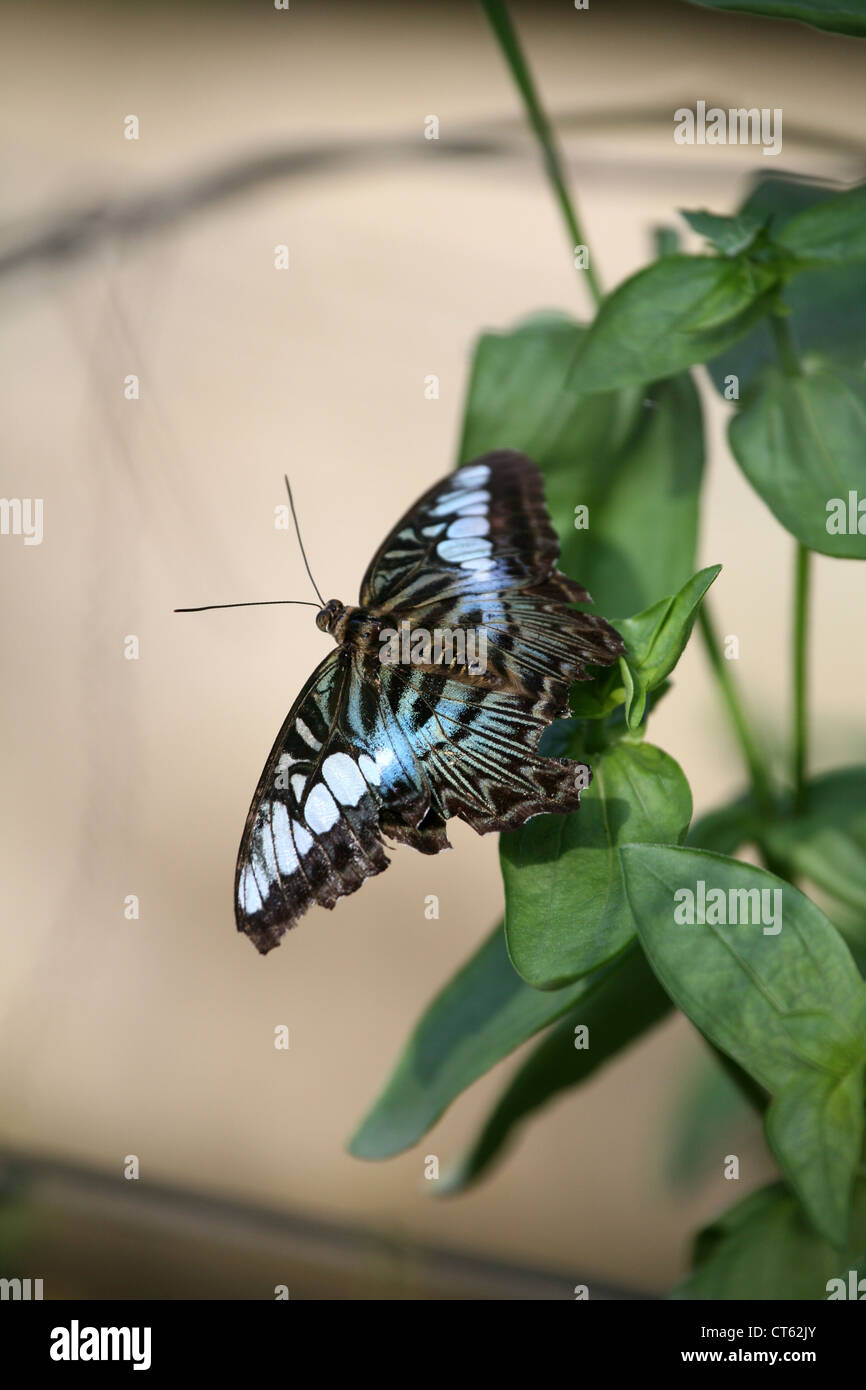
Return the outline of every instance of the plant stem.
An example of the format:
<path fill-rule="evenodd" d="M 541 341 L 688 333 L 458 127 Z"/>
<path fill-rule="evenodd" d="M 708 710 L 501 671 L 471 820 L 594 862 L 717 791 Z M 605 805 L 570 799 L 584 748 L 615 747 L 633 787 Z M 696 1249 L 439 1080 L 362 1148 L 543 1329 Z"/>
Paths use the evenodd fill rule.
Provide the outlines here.
<path fill-rule="evenodd" d="M 777 314 L 770 314 L 770 324 L 776 349 L 782 369 L 789 376 L 797 376 L 802 375 L 802 370 L 788 323 L 787 318 Z"/>
<path fill-rule="evenodd" d="M 793 719 L 791 762 L 794 790 L 794 811 L 804 811 L 807 797 L 807 758 L 808 736 L 807 701 L 807 668 L 810 598 L 810 550 L 798 543 L 795 564 L 792 657 Z M 802 369 L 786 317 L 774 314 L 770 320 L 780 366 L 788 377 L 802 376 Z"/>
<path fill-rule="evenodd" d="M 806 547 L 798 543 L 796 557 L 795 588 L 794 599 L 793 666 L 794 719 L 792 761 L 794 788 L 794 809 L 798 812 L 804 811 L 807 795 L 806 775 L 807 771 L 808 730 L 807 705 L 807 667 L 810 607 L 810 595 L 809 588 L 811 551 Z"/>
<path fill-rule="evenodd" d="M 567 190 L 563 167 L 554 133 L 541 104 L 519 40 L 503 0 L 480 0 L 483 8 L 523 100 L 529 122 L 539 142 L 546 171 L 564 219 L 572 247 L 587 246 L 574 206 Z M 588 251 L 585 275 L 596 308 L 602 301 L 603 293 L 593 267 L 593 257 Z"/>
<path fill-rule="evenodd" d="M 665 225 L 658 225 L 652 228 L 652 234 L 654 254 L 658 258 L 677 253 L 679 246 L 679 237 L 676 228 Z"/>
<path fill-rule="evenodd" d="M 774 804 L 770 779 L 759 753 L 731 674 L 721 652 L 705 599 L 699 610 L 698 621 L 712 669 L 718 681 L 748 768 L 755 801 L 759 809 L 766 814 L 772 814 Z"/>

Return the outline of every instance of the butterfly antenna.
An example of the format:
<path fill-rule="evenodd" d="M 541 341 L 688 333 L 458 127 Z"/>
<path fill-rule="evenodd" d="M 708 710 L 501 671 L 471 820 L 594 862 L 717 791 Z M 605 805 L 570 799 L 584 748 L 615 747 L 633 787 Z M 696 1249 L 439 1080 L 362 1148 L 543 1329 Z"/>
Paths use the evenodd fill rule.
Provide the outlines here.
<path fill-rule="evenodd" d="M 319 608 L 319 605 L 311 601 L 291 600 L 274 600 L 272 601 L 258 601 L 205 606 L 188 608 L 179 608 L 172 611 L 179 613 L 184 613 L 208 611 L 215 609 L 235 608 L 246 606 L 269 606 L 277 604 L 297 604 Z"/>
<path fill-rule="evenodd" d="M 297 538 L 307 572 L 316 593 L 323 608 L 325 605 L 325 601 L 320 592 L 313 577 L 303 544 L 293 498 L 291 487 L 289 481 L 288 476 L 284 475 L 286 485 L 292 514 L 296 531 Z"/>

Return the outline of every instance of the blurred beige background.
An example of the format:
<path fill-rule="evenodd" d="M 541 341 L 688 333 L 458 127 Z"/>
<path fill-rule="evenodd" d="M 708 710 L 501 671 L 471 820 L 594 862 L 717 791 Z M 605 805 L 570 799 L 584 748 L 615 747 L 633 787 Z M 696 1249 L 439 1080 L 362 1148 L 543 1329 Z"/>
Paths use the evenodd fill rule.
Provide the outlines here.
<path fill-rule="evenodd" d="M 663 1171 L 672 1106 L 704 1048 L 684 1020 L 673 1022 L 534 1123 L 490 1181 L 465 1199 L 435 1203 L 423 1178 L 424 1154 L 453 1159 L 475 1131 L 514 1060 L 465 1095 L 419 1148 L 382 1166 L 349 1159 L 342 1146 L 388 1073 L 418 1012 L 486 933 L 502 908 L 495 839 L 455 826 L 453 853 L 431 860 L 399 849 L 390 870 L 330 914 L 317 910 L 265 961 L 233 929 L 232 880 L 238 837 L 264 759 L 295 692 L 327 648 L 309 610 L 280 608 L 174 617 L 175 605 L 311 596 L 294 539 L 272 525 L 285 470 L 292 478 L 311 564 L 323 592 L 351 601 L 371 553 L 400 511 L 453 464 L 470 349 L 476 334 L 544 306 L 590 313 L 500 56 L 475 6 L 342 6 L 294 0 L 288 13 L 263 4 L 3 7 L 3 248 L 21 243 L 66 211 L 180 187 L 234 159 L 327 142 L 403 141 L 406 153 L 268 181 L 138 238 L 98 237 L 86 255 L 33 260 L 0 280 L 5 495 L 44 497 L 44 544 L 3 537 L 5 928 L 0 946 L 1 1142 L 82 1162 L 119 1178 L 125 1154 L 139 1154 L 143 1177 L 583 1275 L 662 1292 L 685 1266 L 691 1232 L 771 1171 L 758 1146 L 748 1149 L 737 1193 L 719 1177 L 696 1190 L 671 1190 Z M 610 287 L 649 257 L 650 229 L 682 206 L 732 211 L 752 173 L 783 169 L 846 181 L 862 176 L 865 128 L 862 48 L 802 27 L 714 15 L 683 5 L 593 4 L 515 7 L 542 95 L 558 124 L 598 272 Z M 725 564 L 713 594 L 721 632 L 740 636 L 739 675 L 770 747 L 786 735 L 788 610 L 793 545 L 735 470 L 724 445 L 724 408 L 707 388 L 709 462 L 700 562 Z M 856 640 L 866 575 L 856 564 L 818 560 L 815 587 L 813 760 L 821 767 L 863 756 L 864 645 Z M 653 723 L 652 738 L 681 761 L 702 811 L 738 789 L 743 779 L 701 651 L 694 643 Z M 784 153 L 673 146 L 672 111 L 701 97 L 718 104 L 783 107 Z M 503 157 L 453 158 L 448 142 L 478 137 L 502 141 Z M 274 244 L 290 245 L 289 272 L 274 270 Z M 273 1028 L 290 1026 L 291 1051 L 274 1051 Z M 424 920 L 426 894 L 440 894 L 441 920 Z M 124 897 L 140 895 L 140 921 L 124 920 Z M 140 661 L 124 660 L 125 635 L 140 636 Z M 140 141 L 122 138 L 127 114 L 140 116 Z M 426 115 L 439 116 L 440 142 L 423 140 Z M 140 400 L 124 400 L 123 379 L 140 376 Z M 424 398 L 427 374 L 440 376 L 440 400 Z"/>

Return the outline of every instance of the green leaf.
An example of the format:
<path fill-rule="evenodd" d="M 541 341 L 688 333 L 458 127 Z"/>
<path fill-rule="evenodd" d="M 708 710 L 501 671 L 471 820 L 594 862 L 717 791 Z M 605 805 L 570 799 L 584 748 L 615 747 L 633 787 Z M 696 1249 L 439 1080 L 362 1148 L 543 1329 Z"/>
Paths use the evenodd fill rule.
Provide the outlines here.
<path fill-rule="evenodd" d="M 866 263 L 846 266 L 825 265 L 798 273 L 786 284 L 784 300 L 791 313 L 786 322 L 800 357 L 816 352 L 843 365 L 861 367 L 866 353 Z M 826 204 L 838 190 L 800 180 L 765 174 L 757 182 L 738 213 L 768 223 L 771 238 L 779 238 L 782 230 L 802 209 Z M 728 390 L 728 377 L 737 376 L 741 398 L 759 369 L 777 362 L 776 348 L 767 318 L 762 320 L 740 341 L 707 364 L 707 369 L 720 394 Z"/>
<path fill-rule="evenodd" d="M 693 822 L 686 838 L 687 845 L 731 856 L 741 845 L 756 841 L 760 818 L 750 793 L 744 793 L 733 801 L 704 814 Z"/>
<path fill-rule="evenodd" d="M 692 379 L 685 374 L 652 386 L 646 396 L 640 424 L 620 453 L 607 478 L 603 499 L 591 511 L 588 531 L 575 531 L 572 515 L 564 535 L 560 567 L 586 584 L 602 613 L 637 613 L 659 596 L 677 591 L 694 571 L 704 453 L 700 402 Z M 560 515 L 579 498 L 566 473 L 548 485 L 548 496 Z"/>
<path fill-rule="evenodd" d="M 509 954 L 517 972 L 534 988 L 548 991 L 592 970 L 621 952 L 635 934 L 635 922 L 625 894 L 616 845 L 634 841 L 673 842 L 683 839 L 691 816 L 691 794 L 685 777 L 674 759 L 651 744 L 614 744 L 592 759 L 593 781 L 581 799 L 580 810 L 571 815 L 536 816 L 520 829 L 500 836 L 500 855 L 506 899 L 505 925 Z"/>
<path fill-rule="evenodd" d="M 476 344 L 464 414 L 463 434 L 458 453 L 461 464 L 492 449 L 506 448 L 524 451 L 542 467 L 546 476 L 569 471 L 572 487 L 566 525 L 573 530 L 575 504 L 594 501 L 599 491 L 596 472 L 616 456 L 635 424 L 640 404 L 638 394 L 609 391 L 589 396 L 581 395 L 573 367 L 587 328 L 564 314 L 549 311 L 529 317 L 507 332 L 483 334 Z"/>
<path fill-rule="evenodd" d="M 727 256 L 735 256 L 747 250 L 753 243 L 761 230 L 762 224 L 759 219 L 748 214 L 742 214 L 735 216 L 723 216 L 704 211 L 691 211 L 681 210 L 681 215 L 695 232 L 709 240 L 718 251 Z"/>
<path fill-rule="evenodd" d="M 694 4 L 706 8 L 778 18 L 796 20 L 822 30 L 854 36 L 866 36 L 866 18 L 861 0 L 690 0 Z"/>
<path fill-rule="evenodd" d="M 700 603 L 721 569 L 720 564 L 702 569 L 677 593 L 661 600 L 643 612 L 631 618 L 614 620 L 613 624 L 622 637 L 626 647 L 625 657 L 620 658 L 620 670 L 626 693 L 626 721 L 629 728 L 637 728 L 643 719 L 648 693 L 661 684 L 676 665 L 688 641 Z"/>
<path fill-rule="evenodd" d="M 671 1002 L 659 986 L 639 946 L 634 942 L 617 960 L 588 977 L 580 1003 L 546 1034 L 509 1082 L 471 1148 L 454 1169 L 445 1174 L 437 1189 L 444 1195 L 463 1191 L 477 1181 L 502 1154 L 520 1123 L 560 1093 L 580 1084 L 669 1012 Z M 580 1025 L 588 1029 L 588 1046 L 576 1047 L 575 1031 Z"/>
<path fill-rule="evenodd" d="M 430 1004 L 416 1026 L 389 1081 L 349 1143 L 349 1151 L 358 1158 L 379 1159 L 391 1156 L 416 1143 L 463 1090 L 525 1041 L 569 1011 L 589 988 L 585 980 L 559 991 L 544 993 L 533 990 L 517 976 L 508 958 L 503 931 L 500 925 Z"/>
<path fill-rule="evenodd" d="M 575 720 L 558 722 L 575 724 L 580 720 L 594 720 L 607 719 L 614 711 L 621 719 L 609 720 L 605 736 L 580 750 L 581 757 L 599 747 L 623 737 L 635 742 L 634 733 L 625 725 L 624 712 L 620 708 L 625 703 L 626 691 L 621 666 L 617 663 L 607 668 L 587 668 L 592 674 L 592 680 L 577 683 L 570 689 L 569 702 Z M 672 687 L 671 681 L 665 681 L 647 696 L 645 715 L 647 720 L 656 705 Z M 571 738 L 567 737 L 561 749 L 548 741 L 546 746 L 539 745 L 545 757 L 568 755 Z M 549 728 L 542 736 L 543 743 L 549 733 Z M 632 685 L 631 677 L 628 673 L 628 683 Z"/>
<path fill-rule="evenodd" d="M 693 1272 L 678 1287 L 672 1297 L 684 1300 L 827 1300 L 829 1281 L 841 1279 L 847 1292 L 850 1270 L 862 1272 L 863 1255 L 866 1250 L 866 1180 L 858 1177 L 853 1190 L 851 1231 L 845 1247 L 837 1249 L 815 1232 L 805 1218 L 800 1204 L 785 1183 L 777 1182 L 750 1194 L 701 1232 L 696 1242 Z"/>
<path fill-rule="evenodd" d="M 866 765 L 828 772 L 810 782 L 807 789 L 807 808 L 802 814 L 767 821 L 760 826 L 758 841 L 794 873 L 804 875 L 837 900 L 861 911 L 866 911 Z"/>
<path fill-rule="evenodd" d="M 576 388 L 575 359 L 586 329 L 563 315 L 536 315 L 508 333 L 484 335 L 476 346 L 459 458 L 463 462 L 491 449 L 506 447 L 524 451 L 539 464 L 544 475 L 547 502 L 561 545 L 560 569 L 586 585 L 602 612 L 636 612 L 660 594 L 675 591 L 693 573 L 703 455 L 700 405 L 693 383 L 685 376 L 642 390 L 581 395 Z M 588 528 L 579 528 L 579 507 L 588 508 Z"/>
<path fill-rule="evenodd" d="M 626 694 L 619 665 L 616 664 L 608 668 L 594 668 L 593 680 L 577 682 L 570 691 L 569 702 L 572 713 L 578 719 L 604 719 L 624 702 Z M 545 750 L 545 756 L 557 756 L 551 753 Z"/>
<path fill-rule="evenodd" d="M 774 1097 L 766 1115 L 767 1136 L 771 1149 L 817 1230 L 836 1245 L 844 1244 L 852 1183 L 863 1138 L 862 1086 L 866 1052 L 866 988 L 843 941 L 822 912 L 796 888 L 759 868 L 701 850 L 641 845 L 621 848 L 626 888 L 644 949 L 665 990 L 702 1033 Z M 726 915 L 751 918 L 733 925 L 701 923 L 700 902 L 703 891 L 710 917 L 720 902 Z M 684 920 L 690 894 L 697 924 Z"/>
<path fill-rule="evenodd" d="M 839 1247 L 845 1243 L 849 1230 L 851 1185 L 857 1170 L 864 1127 L 864 1014 L 860 1010 L 860 1060 L 844 1071 L 843 1052 L 847 1039 L 828 1039 L 837 1046 L 836 1070 L 830 1075 L 804 1072 L 795 1083 L 779 1090 L 766 1113 L 765 1126 L 767 1141 L 792 1187 L 796 1191 L 817 1231 Z M 806 1048 L 821 1053 L 813 1033 L 806 1040 Z M 806 1018 L 802 1033 L 808 1033 L 815 1020 Z M 836 937 L 856 972 L 856 967 L 840 937 Z M 810 1063 L 809 1051 L 804 1051 L 804 1062 Z"/>
<path fill-rule="evenodd" d="M 775 368 L 767 369 L 758 380 L 729 426 L 730 446 L 744 474 L 783 526 L 805 546 L 836 558 L 866 558 L 866 504 L 860 514 L 857 502 L 866 500 L 864 481 L 864 449 L 866 445 L 866 373 L 822 368 L 792 377 Z M 857 528 L 862 523 L 864 535 Z"/>
<path fill-rule="evenodd" d="M 720 1155 L 730 1151 L 730 1146 L 754 1130 L 757 1120 L 736 1082 L 721 1063 L 722 1053 L 701 1058 L 700 1067 L 689 1077 L 687 1085 L 677 1099 L 665 1168 L 669 1186 L 675 1191 L 683 1186 L 694 1186 L 711 1172 L 718 1173 Z"/>
<path fill-rule="evenodd" d="M 866 978 L 866 917 L 862 913 L 846 911 L 837 906 L 832 913 L 831 919 L 848 947 L 862 977 Z"/>
<path fill-rule="evenodd" d="M 862 184 L 837 196 L 800 212 L 791 219 L 777 236 L 776 242 L 801 261 L 816 264 L 845 265 L 866 259 L 866 184 Z"/>
<path fill-rule="evenodd" d="M 741 259 L 676 255 L 662 258 L 629 279 L 607 297 L 578 351 L 575 379 L 581 391 L 589 393 L 631 386 L 671 375 L 717 354 L 723 347 L 743 336 L 752 325 L 754 312 L 764 310 L 762 297 L 775 281 L 774 272 Z"/>

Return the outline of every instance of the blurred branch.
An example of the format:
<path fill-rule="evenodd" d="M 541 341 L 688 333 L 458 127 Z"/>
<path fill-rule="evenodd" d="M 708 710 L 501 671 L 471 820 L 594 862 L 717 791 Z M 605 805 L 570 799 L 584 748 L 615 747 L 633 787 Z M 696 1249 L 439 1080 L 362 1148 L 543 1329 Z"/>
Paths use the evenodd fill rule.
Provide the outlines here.
<path fill-rule="evenodd" d="M 594 1300 L 653 1299 L 653 1294 L 610 1285 L 580 1271 L 543 1269 L 423 1242 L 410 1235 L 396 1236 L 364 1227 L 144 1179 L 132 1181 L 87 1166 L 0 1147 L 0 1234 L 15 1215 L 25 1254 L 46 1278 L 46 1297 L 272 1297 L 276 1269 L 292 1278 L 291 1298 L 326 1297 L 435 1298 L 540 1301 L 573 1299 L 573 1286 L 578 1281 L 590 1284 Z M 41 1238 L 26 1238 L 35 1228 Z M 217 1275 L 224 1287 L 213 1288 Z"/>
<path fill-rule="evenodd" d="M 63 259 L 81 255 L 106 236 L 127 238 L 165 229 L 191 215 L 274 182 L 377 159 L 382 160 L 417 152 L 418 141 L 386 142 L 357 144 L 339 142 L 241 156 L 208 172 L 185 176 L 161 187 L 123 200 L 103 200 L 81 209 L 59 212 L 43 228 L 14 242 L 7 231 L 0 235 L 0 275 L 33 261 Z M 496 155 L 503 153 L 500 141 L 470 140 L 448 142 L 452 153 L 465 156 Z"/>
<path fill-rule="evenodd" d="M 0 276 L 34 263 L 68 260 L 82 256 L 107 239 L 129 239 L 165 230 L 192 216 L 273 183 L 339 169 L 411 159 L 450 158 L 466 159 L 530 157 L 531 147 L 523 132 L 522 119 L 496 118 L 494 134 L 454 135 L 436 142 L 424 140 L 421 132 L 411 137 L 336 141 L 241 154 L 211 169 L 183 175 L 146 191 L 124 198 L 102 198 L 80 208 L 63 208 L 24 225 L 8 223 L 0 229 Z M 614 109 L 574 110 L 554 115 L 559 131 L 604 132 L 640 125 L 643 130 L 670 124 L 669 112 L 653 107 L 620 105 Z M 788 132 L 788 139 L 806 141 L 813 150 L 864 156 L 864 141 L 804 128 Z M 610 160 L 605 156 L 598 159 L 607 169 Z M 580 166 L 585 169 L 591 161 L 583 158 Z"/>

